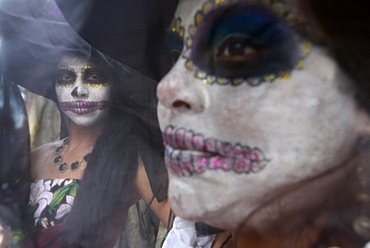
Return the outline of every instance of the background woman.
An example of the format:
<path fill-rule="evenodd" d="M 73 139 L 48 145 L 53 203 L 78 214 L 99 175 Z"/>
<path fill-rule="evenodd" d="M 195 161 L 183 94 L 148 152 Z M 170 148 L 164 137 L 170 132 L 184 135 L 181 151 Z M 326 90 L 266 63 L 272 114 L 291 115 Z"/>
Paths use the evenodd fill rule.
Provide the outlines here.
<path fill-rule="evenodd" d="M 85 247 L 113 247 L 122 228 L 129 206 L 136 202 L 140 197 L 140 193 L 153 207 L 158 203 L 151 192 L 149 183 L 141 160 L 134 129 L 136 123 L 141 122 L 141 117 L 133 111 L 129 93 L 129 86 L 121 83 L 125 79 L 115 76 L 114 62 L 109 63 L 106 57 L 92 50 L 92 56 L 88 58 L 78 54 L 66 54 L 59 63 L 56 72 L 55 88 L 61 111 L 68 117 L 71 122 L 69 137 L 57 142 L 46 144 L 35 150 L 32 155 L 32 176 L 35 180 L 31 186 L 31 196 L 30 203 L 33 210 L 35 226 L 43 231 L 36 233 L 36 239 L 48 238 L 47 242 L 43 241 L 41 246 L 54 242 L 52 233 L 61 232 L 64 240 L 73 246 L 78 245 Z M 162 207 L 163 215 L 169 214 L 168 209 Z M 61 228 L 55 232 L 59 225 Z M 81 185 L 79 181 L 83 178 Z"/>
<path fill-rule="evenodd" d="M 91 97 L 87 89 L 91 89 L 99 101 L 100 90 L 105 90 L 105 95 L 109 104 L 88 105 L 90 109 L 69 111 L 74 107 L 68 103 L 61 108 L 72 118 L 71 130 L 62 130 L 61 136 L 66 143 L 59 142 L 43 146 L 33 154 L 33 179 L 40 179 L 33 189 L 34 194 L 30 198 L 37 217 L 47 204 L 49 208 L 34 221 L 42 231 L 35 237 L 35 241 L 44 245 L 92 247 L 103 247 L 113 245 L 117 238 L 117 231 L 123 224 L 128 205 L 136 201 L 139 195 L 147 200 L 148 205 L 155 206 L 157 202 L 166 198 L 166 175 L 162 162 L 162 143 L 155 116 L 155 81 L 130 68 L 116 63 L 94 50 L 71 30 L 52 1 L 18 0 L 20 1 L 3 1 L 0 6 L 1 27 L 4 37 L 2 44 L 2 69 L 7 80 L 15 82 L 36 93 L 47 97 L 57 102 L 55 71 L 60 61 L 69 74 L 59 77 L 59 93 L 70 89 L 70 93 L 60 94 L 64 97 L 69 96 L 87 102 L 85 98 Z M 81 69 L 72 64 L 60 60 L 63 55 L 71 52 L 75 55 L 81 56 L 80 61 L 86 68 Z M 84 77 L 95 68 L 91 67 L 99 67 L 105 76 L 92 74 L 90 79 Z M 75 79 L 69 86 L 80 83 L 79 87 L 62 87 L 63 83 L 71 79 L 74 74 Z M 64 223 L 60 217 L 70 210 L 70 215 L 65 224 L 58 225 L 57 220 Z M 54 186 L 65 188 L 53 194 L 58 198 L 49 198 Z M 100 77 L 106 79 L 110 86 L 104 84 L 94 83 Z M 36 198 L 37 188 L 43 191 L 45 197 Z M 67 133 L 70 138 L 68 142 L 64 139 Z M 57 161 L 57 155 L 62 155 L 61 161 Z M 62 149 L 56 153 L 57 145 Z M 86 166 L 87 160 L 92 166 Z M 81 184 L 77 182 L 83 176 Z M 64 168 L 63 162 L 69 163 Z M 129 59 L 137 61 L 137 57 Z M 79 92 L 82 88 L 86 92 Z M 69 178 L 77 180 L 63 180 Z M 114 221 L 118 223 L 116 227 Z"/>

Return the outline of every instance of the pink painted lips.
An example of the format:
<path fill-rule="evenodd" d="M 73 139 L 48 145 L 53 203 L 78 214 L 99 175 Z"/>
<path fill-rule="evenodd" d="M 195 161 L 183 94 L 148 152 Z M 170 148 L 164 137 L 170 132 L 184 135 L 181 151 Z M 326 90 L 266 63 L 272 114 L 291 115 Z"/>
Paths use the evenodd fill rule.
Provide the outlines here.
<path fill-rule="evenodd" d="M 98 110 L 102 110 L 108 107 L 110 102 L 106 101 L 93 101 L 95 102 L 90 101 L 86 102 L 87 101 L 70 101 L 68 102 L 61 102 L 59 103 L 60 107 L 63 111 L 70 111 L 79 115 L 83 115 L 88 114 L 94 112 Z"/>
<path fill-rule="evenodd" d="M 204 136 L 199 134 L 195 134 L 191 131 L 186 130 L 182 128 L 176 128 L 168 125 L 162 134 L 165 146 L 165 161 L 167 168 L 171 170 L 176 176 L 189 176 L 202 173 L 208 170 L 215 170 L 232 171 L 240 173 L 260 172 L 270 160 L 266 159 L 261 149 L 257 148 L 252 148 L 238 144 L 232 144 L 214 139 L 210 138 L 204 138 Z"/>

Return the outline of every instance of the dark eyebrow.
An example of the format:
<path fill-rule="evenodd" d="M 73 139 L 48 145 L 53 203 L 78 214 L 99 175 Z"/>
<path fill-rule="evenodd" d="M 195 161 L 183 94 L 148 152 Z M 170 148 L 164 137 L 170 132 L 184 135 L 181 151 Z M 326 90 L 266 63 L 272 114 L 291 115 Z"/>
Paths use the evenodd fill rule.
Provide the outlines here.
<path fill-rule="evenodd" d="M 99 68 L 88 68 L 82 71 L 82 72 L 85 78 L 86 75 L 94 74 L 98 74 L 105 78 L 109 77 L 108 76 L 108 74 L 103 70 Z"/>
<path fill-rule="evenodd" d="M 56 69 L 57 72 L 64 71 L 72 72 L 76 74 L 76 71 L 72 68 L 68 66 L 58 66 L 57 71 Z"/>
<path fill-rule="evenodd" d="M 92 68 L 87 68 L 83 70 L 86 71 L 90 72 L 91 71 L 103 72 L 105 71 L 100 68 L 96 67 Z"/>

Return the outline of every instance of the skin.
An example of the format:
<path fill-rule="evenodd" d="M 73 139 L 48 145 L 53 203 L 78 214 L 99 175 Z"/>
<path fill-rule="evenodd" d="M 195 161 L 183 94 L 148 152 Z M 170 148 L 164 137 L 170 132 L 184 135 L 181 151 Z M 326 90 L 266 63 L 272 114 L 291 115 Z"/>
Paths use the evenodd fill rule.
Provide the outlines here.
<path fill-rule="evenodd" d="M 237 86 L 227 85 L 207 84 L 194 76 L 194 70 L 202 70 L 195 65 L 192 71 L 184 66 L 190 52 L 184 49 L 171 71 L 160 81 L 157 91 L 158 101 L 158 115 L 166 146 L 166 163 L 169 174 L 169 200 L 175 214 L 189 220 L 205 222 L 216 227 L 239 231 L 238 242 L 261 247 L 273 247 L 274 241 L 279 240 L 277 233 L 285 216 L 292 220 L 284 232 L 288 232 L 304 224 L 305 218 L 291 218 L 297 214 L 305 215 L 307 209 L 315 208 L 345 175 L 347 171 L 341 167 L 352 156 L 356 146 L 356 139 L 369 124 L 369 118 L 357 105 L 353 97 L 349 79 L 341 70 L 324 48 L 313 46 L 311 52 L 304 60 L 305 66 L 303 70 L 291 69 L 290 79 L 279 79 L 271 83 L 264 83 L 254 87 L 246 83 Z M 198 134 L 206 138 L 229 143 L 234 148 L 239 144 L 262 152 L 265 163 L 261 168 L 244 173 L 238 173 L 231 169 L 212 169 L 206 168 L 204 172 L 188 172 L 184 169 L 179 172 L 174 169 L 175 162 L 180 168 L 196 164 L 186 158 L 193 157 L 196 161 L 231 158 L 214 150 L 205 150 L 196 147 L 186 137 Z M 206 1 L 202 0 L 181 0 L 174 18 L 180 17 L 185 31 L 184 39 L 190 37 L 188 31 L 190 25 L 194 25 L 194 17 Z M 177 129 L 186 134 L 180 137 L 185 143 L 174 142 Z M 304 187 L 306 181 L 321 176 L 326 180 L 317 179 L 310 187 Z M 294 184 L 296 192 L 279 198 L 280 194 L 289 191 Z M 257 240 L 240 240 L 246 234 L 251 234 Z M 309 239 L 315 236 L 317 230 L 309 230 Z M 221 162 L 222 165 L 232 167 L 228 162 Z M 265 236 L 269 236 L 272 240 L 266 241 Z M 241 58 L 230 56 L 231 60 Z M 321 192 L 316 195 L 310 192 Z"/>
<path fill-rule="evenodd" d="M 56 146 L 61 144 L 62 140 L 57 142 L 45 144 L 34 150 L 31 157 L 32 177 L 34 179 L 46 179 L 67 178 L 82 179 L 84 170 L 86 168 L 86 164 L 82 164 L 80 168 L 73 172 L 67 170 L 63 173 L 59 173 L 56 168 L 49 165 L 54 157 L 54 151 Z M 170 208 L 167 198 L 159 203 L 155 197 L 153 200 L 153 195 L 151 190 L 150 183 L 145 170 L 145 166 L 139 156 L 138 171 L 134 183 L 137 192 L 140 196 L 152 209 L 165 227 L 167 227 Z M 76 143 L 69 142 L 69 144 L 76 144 L 76 148 L 74 150 L 70 145 L 65 147 L 64 160 L 65 162 L 70 163 L 76 160 L 76 158 L 83 156 L 84 153 L 78 150 L 77 147 L 80 149 L 85 144 L 90 142 L 85 138 L 86 142 Z M 133 204 L 140 199 L 136 197 L 132 197 L 132 204 Z M 67 153 L 68 149 L 71 151 Z"/>
<path fill-rule="evenodd" d="M 108 77 L 100 73 L 100 70 L 90 69 L 93 70 L 90 74 L 84 73 L 84 69 L 90 66 L 94 67 L 97 66 L 81 56 L 64 56 L 59 63 L 58 68 L 57 76 L 56 91 L 60 106 L 62 110 L 72 122 L 80 126 L 91 126 L 101 121 L 107 115 L 108 106 L 106 106 L 102 109 L 95 109 L 91 110 L 88 108 L 81 107 L 81 108 L 75 106 L 67 110 L 63 109 L 63 104 L 70 104 L 71 102 L 84 104 L 93 103 L 99 103 L 109 101 L 110 88 L 109 79 L 101 80 L 100 77 Z M 77 79 L 71 78 L 71 75 L 64 72 L 62 68 L 68 68 L 67 70 L 72 73 L 73 77 L 75 74 Z M 107 85 L 102 85 L 100 81 L 107 82 Z M 69 83 L 66 85 L 58 82 Z M 92 82 L 89 84 L 85 81 Z"/>
<path fill-rule="evenodd" d="M 97 110 L 93 112 L 85 114 L 80 114 L 70 111 L 63 111 L 71 121 L 71 131 L 68 143 L 63 152 L 63 161 L 69 164 L 84 156 L 92 150 L 96 140 L 99 136 L 103 127 L 103 119 L 107 114 L 108 108 L 101 110 Z M 83 80 L 82 73 L 83 67 L 93 64 L 83 57 L 66 55 L 61 60 L 58 66 L 58 71 L 64 68 L 68 67 L 70 71 L 76 72 L 76 80 L 70 80 L 71 84 L 69 87 L 61 86 L 56 83 L 56 92 L 59 103 L 64 102 L 74 102 L 81 101 L 85 102 L 102 101 L 106 101 L 109 99 L 110 85 L 102 87 L 94 87 L 88 86 Z M 87 163 L 82 163 L 80 168 L 75 171 L 67 170 L 63 173 L 60 173 L 55 166 L 49 166 L 55 156 L 54 152 L 56 147 L 62 145 L 62 140 L 46 144 L 34 150 L 31 157 L 32 169 L 32 175 L 33 179 L 44 179 L 71 178 L 82 179 L 83 173 Z M 69 80 L 68 74 L 58 74 L 59 77 L 64 77 Z"/>
<path fill-rule="evenodd" d="M 10 247 L 11 243 L 10 232 L 8 228 L 4 228 L 3 226 L 0 226 L 0 248 L 5 248 Z"/>

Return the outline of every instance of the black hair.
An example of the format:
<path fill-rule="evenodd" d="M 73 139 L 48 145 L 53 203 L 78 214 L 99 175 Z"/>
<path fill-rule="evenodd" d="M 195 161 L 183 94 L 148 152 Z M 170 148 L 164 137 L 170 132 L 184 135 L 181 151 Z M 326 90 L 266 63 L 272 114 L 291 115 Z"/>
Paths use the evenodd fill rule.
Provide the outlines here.
<path fill-rule="evenodd" d="M 113 219 L 122 218 L 126 211 L 127 212 L 133 192 L 133 181 L 136 175 L 138 162 L 138 152 L 132 128 L 134 123 L 133 117 L 123 106 L 116 106 L 111 107 L 110 114 L 106 121 L 104 129 L 101 135 L 96 142 L 87 166 L 71 211 L 68 216 L 65 228 L 67 240 L 73 244 L 72 247 L 105 247 L 110 240 Z"/>
<path fill-rule="evenodd" d="M 355 2 L 345 0 L 337 1 L 304 0 L 299 1 L 301 11 L 310 21 L 311 26 L 315 29 L 318 37 L 323 45 L 327 46 L 340 66 L 348 73 L 353 80 L 353 83 L 356 88 L 356 97 L 359 103 L 370 113 L 370 51 L 369 47 L 370 37 L 370 31 L 368 27 L 367 1 L 361 1 Z"/>
<path fill-rule="evenodd" d="M 141 115 L 133 110 L 134 103 L 130 100 L 130 85 L 135 84 L 133 72 L 92 48 L 90 59 L 105 67 L 112 76 L 111 97 L 112 103 L 101 134 L 97 140 L 90 156 L 71 211 L 68 215 L 62 234 L 63 247 L 83 247 L 96 248 L 113 246 L 124 224 L 128 209 L 137 193 L 133 184 L 137 171 L 139 153 L 135 128 L 143 122 Z"/>

